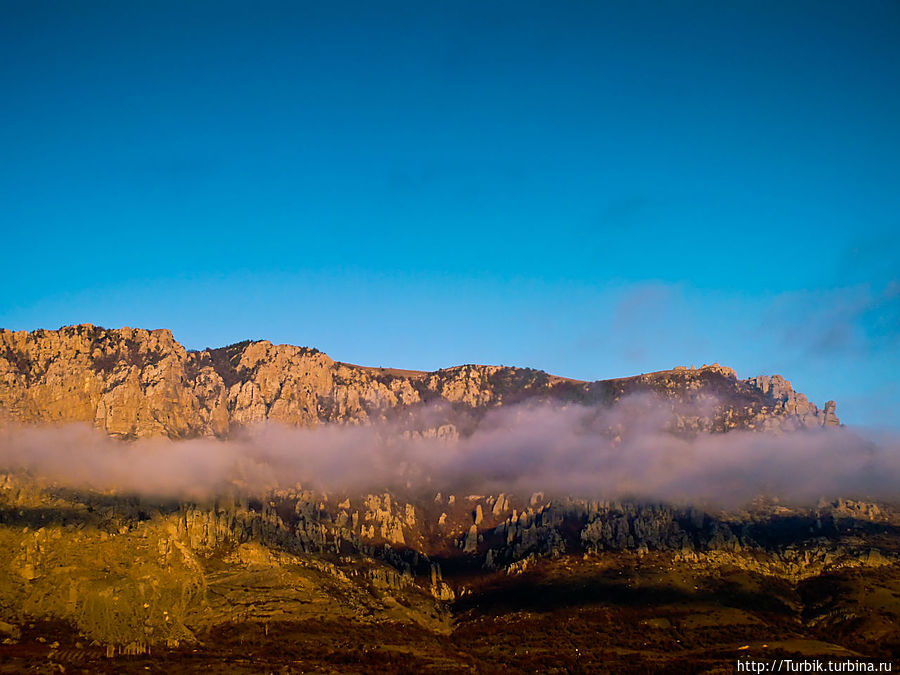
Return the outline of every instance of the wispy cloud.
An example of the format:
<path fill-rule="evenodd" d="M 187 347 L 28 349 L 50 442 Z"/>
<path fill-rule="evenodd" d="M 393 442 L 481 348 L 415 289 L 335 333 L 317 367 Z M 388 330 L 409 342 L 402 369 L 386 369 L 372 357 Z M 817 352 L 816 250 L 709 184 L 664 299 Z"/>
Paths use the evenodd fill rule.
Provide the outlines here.
<path fill-rule="evenodd" d="M 775 299 L 763 322 L 764 329 L 770 331 L 774 329 L 780 333 L 780 346 L 806 356 L 827 358 L 846 355 L 867 356 L 883 350 L 893 350 L 900 347 L 900 281 L 893 280 L 878 288 L 867 284 L 825 290 L 784 293 Z"/>

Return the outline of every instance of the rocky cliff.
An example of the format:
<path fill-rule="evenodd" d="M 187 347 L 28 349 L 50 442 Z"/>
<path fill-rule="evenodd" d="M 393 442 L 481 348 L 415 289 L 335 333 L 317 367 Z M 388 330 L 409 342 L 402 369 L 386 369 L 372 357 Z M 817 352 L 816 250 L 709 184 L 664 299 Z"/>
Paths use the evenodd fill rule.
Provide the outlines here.
<path fill-rule="evenodd" d="M 694 369 L 681 368 L 622 379 L 585 382 L 556 377 L 537 370 L 496 366 L 466 365 L 429 372 L 364 367 L 338 362 L 316 349 L 249 340 L 222 348 L 188 351 L 167 330 L 107 329 L 85 324 L 52 331 L 16 332 L 0 329 L 0 422 L 56 423 L 87 422 L 117 438 L 228 436 L 242 426 L 266 420 L 305 427 L 325 422 L 359 423 L 395 417 L 430 404 L 444 404 L 463 425 L 491 407 L 532 399 L 608 405 L 630 394 L 645 392 L 658 395 L 674 409 L 679 429 L 721 432 L 736 428 L 754 429 L 797 428 L 839 424 L 833 401 L 819 409 L 778 375 L 739 380 L 731 369 L 715 365 Z"/>
<path fill-rule="evenodd" d="M 1 663 L 5 647 L 20 649 L 19 659 L 34 658 L 27 640 L 53 640 L 63 626 L 73 627 L 56 639 L 76 646 L 70 660 L 142 653 L 151 648 L 219 649 L 228 629 L 242 635 L 300 621 L 306 640 L 309 624 L 342 622 L 339 634 L 357 635 L 363 626 L 398 627 L 403 633 L 444 635 L 470 624 L 505 636 L 529 616 L 544 615 L 568 627 L 573 606 L 585 605 L 586 632 L 594 642 L 595 607 L 646 606 L 642 619 L 677 618 L 685 624 L 671 640 L 719 641 L 691 624 L 693 615 L 718 622 L 718 605 L 741 613 L 730 620 L 767 633 L 755 639 L 768 642 L 787 628 L 803 638 L 852 631 L 845 644 L 897 644 L 898 510 L 844 499 L 798 510 L 763 501 L 737 513 L 710 513 L 700 508 L 518 495 L 328 495 L 307 491 L 273 491 L 260 498 L 220 498 L 208 503 L 164 502 L 43 486 L 28 477 L 0 473 L 0 634 Z M 862 639 L 855 593 L 861 588 L 872 597 Z M 498 626 L 483 614 L 499 610 Z M 731 635 L 734 649 L 749 638 Z M 548 606 L 541 598 L 544 592 L 558 599 Z M 511 599 L 528 610 L 517 613 Z"/>

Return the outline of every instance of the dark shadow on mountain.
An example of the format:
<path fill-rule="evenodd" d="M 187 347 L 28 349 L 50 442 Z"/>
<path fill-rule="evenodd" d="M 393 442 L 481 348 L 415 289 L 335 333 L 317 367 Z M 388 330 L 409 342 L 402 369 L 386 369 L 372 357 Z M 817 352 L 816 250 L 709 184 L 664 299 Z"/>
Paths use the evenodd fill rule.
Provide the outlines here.
<path fill-rule="evenodd" d="M 590 578 L 550 579 L 539 573 L 526 574 L 511 580 L 504 575 L 489 586 L 462 598 L 454 603 L 453 612 L 459 614 L 470 611 L 486 615 L 496 615 L 514 612 L 552 613 L 560 610 L 582 608 L 594 605 L 645 608 L 664 605 L 694 606 L 708 604 L 765 612 L 787 616 L 793 615 L 793 609 L 772 594 L 754 593 L 746 591 L 734 583 L 720 581 L 715 587 L 689 592 L 672 586 L 652 585 L 639 581 L 626 570 L 614 569 Z"/>
<path fill-rule="evenodd" d="M 96 503 L 74 503 L 70 505 L 26 506 L 0 505 L 0 524 L 15 527 L 27 527 L 33 529 L 51 526 L 80 528 L 91 527 L 112 532 L 124 527 L 130 529 L 141 522 L 150 520 L 155 517 L 164 516 L 178 511 L 180 506 L 176 504 L 151 505 L 138 503 L 127 505 L 119 501 L 115 501 L 108 505 Z"/>

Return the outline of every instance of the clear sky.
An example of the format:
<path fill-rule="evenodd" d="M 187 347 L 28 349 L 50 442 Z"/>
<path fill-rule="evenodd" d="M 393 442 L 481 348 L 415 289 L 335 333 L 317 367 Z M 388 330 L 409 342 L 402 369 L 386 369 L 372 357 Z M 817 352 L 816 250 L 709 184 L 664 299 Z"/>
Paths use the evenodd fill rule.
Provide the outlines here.
<path fill-rule="evenodd" d="M 479 2 L 118 2 L 0 0 L 0 208 L 3 272 L 0 288 L 0 326 L 22 331 L 86 322 L 107 326 L 167 327 L 189 348 L 224 345 L 247 337 L 314 346 L 342 361 L 428 370 L 468 362 L 529 366 L 584 380 L 715 362 L 734 367 L 740 376 L 780 372 L 820 405 L 831 397 L 848 424 L 900 425 L 900 2 L 886 1 Z"/>

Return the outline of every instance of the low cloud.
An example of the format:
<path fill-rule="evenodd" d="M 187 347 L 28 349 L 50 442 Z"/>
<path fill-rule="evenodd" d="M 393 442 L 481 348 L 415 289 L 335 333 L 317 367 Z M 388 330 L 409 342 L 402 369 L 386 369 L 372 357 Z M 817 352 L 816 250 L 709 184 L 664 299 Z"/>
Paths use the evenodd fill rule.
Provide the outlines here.
<path fill-rule="evenodd" d="M 671 407 L 657 399 L 638 395 L 609 408 L 548 405 L 511 406 L 490 411 L 470 435 L 457 438 L 422 437 L 408 432 L 410 424 L 330 425 L 306 430 L 269 424 L 248 429 L 241 437 L 226 441 L 202 439 L 178 441 L 162 440 L 116 441 L 85 426 L 9 428 L 0 433 L 0 468 L 6 471 L 25 471 L 65 487 L 140 494 L 155 497 L 202 499 L 239 489 L 252 493 L 295 485 L 334 492 L 358 493 L 399 487 L 449 492 L 522 493 L 542 491 L 550 495 L 605 499 L 634 499 L 738 505 L 764 493 L 800 504 L 841 497 L 895 500 L 900 479 L 900 440 L 896 435 L 859 433 L 844 429 L 822 429 L 779 434 L 743 432 L 681 436 L 670 433 Z M 429 409 L 411 425 L 434 428 L 436 413 Z"/>

